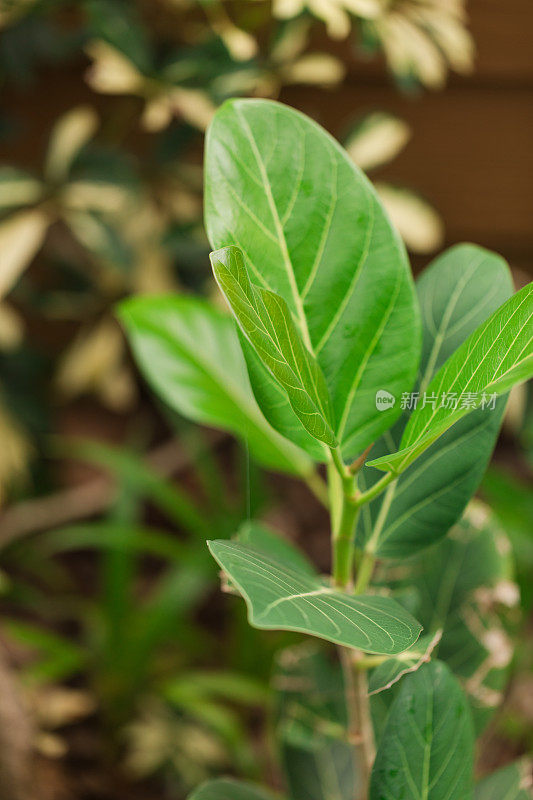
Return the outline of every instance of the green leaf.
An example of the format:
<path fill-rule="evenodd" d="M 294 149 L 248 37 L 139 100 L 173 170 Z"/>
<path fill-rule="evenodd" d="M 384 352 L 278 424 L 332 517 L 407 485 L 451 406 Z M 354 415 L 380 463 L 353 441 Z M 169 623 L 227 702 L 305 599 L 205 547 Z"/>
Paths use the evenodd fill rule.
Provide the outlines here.
<path fill-rule="evenodd" d="M 435 634 L 423 636 L 410 648 L 394 657 L 388 659 L 371 671 L 368 683 L 369 695 L 375 695 L 390 688 L 406 675 L 417 671 L 422 665 L 430 660 L 431 654 L 440 641 L 441 635 L 440 631 Z"/>
<path fill-rule="evenodd" d="M 67 638 L 37 626 L 19 620 L 5 619 L 2 626 L 5 633 L 22 645 L 36 651 L 39 656 L 21 669 L 24 682 L 34 686 L 39 686 L 47 684 L 55 684 L 78 675 L 86 666 L 90 654 L 83 648 L 73 643 Z"/>
<path fill-rule="evenodd" d="M 268 791 L 245 782 L 228 779 L 219 779 L 205 783 L 194 791 L 188 798 L 188 800 L 274 800 L 274 796 Z"/>
<path fill-rule="evenodd" d="M 231 246 L 211 253 L 210 257 L 215 277 L 235 316 L 242 331 L 272 376 L 285 391 L 292 409 L 310 435 L 331 447 L 336 447 L 338 443 L 331 426 L 331 416 L 330 401 L 323 374 L 315 359 L 305 347 L 286 302 L 279 295 L 266 289 L 255 287 L 250 281 L 245 267 L 242 253 L 237 247 Z"/>
<path fill-rule="evenodd" d="M 418 364 L 420 335 L 419 316 L 405 250 L 370 183 L 335 140 L 309 118 L 279 103 L 263 100 L 232 100 L 219 109 L 207 134 L 205 213 L 208 235 L 214 249 L 236 244 L 243 252 L 250 276 L 257 286 L 280 295 L 286 302 L 304 344 L 322 369 L 332 402 L 335 433 L 348 460 L 385 432 L 399 415 L 400 408 L 376 409 L 376 392 L 383 389 L 396 396 L 411 388 Z M 317 457 L 315 446 L 267 371 L 246 355 L 253 389 L 264 413 L 278 430 Z"/>
<path fill-rule="evenodd" d="M 311 463 L 305 454 L 273 430 L 263 417 L 252 394 L 244 361 L 232 319 L 202 300 L 185 297 L 145 298 L 131 299 L 121 304 L 118 313 L 125 327 L 139 366 L 151 386 L 170 407 L 193 421 L 232 432 L 247 442 L 254 457 L 265 466 L 291 473 L 303 475 L 311 470 Z"/>
<path fill-rule="evenodd" d="M 370 800 L 463 800 L 471 800 L 474 739 L 469 709 L 463 692 L 447 666 L 439 662 L 429 662 L 402 682 L 400 691 L 392 706 L 378 750 L 371 778 Z"/>
<path fill-rule="evenodd" d="M 262 524 L 251 520 L 242 524 L 237 534 L 237 541 L 246 546 L 265 553 L 274 560 L 289 566 L 297 572 L 315 576 L 315 571 L 314 567 L 305 554 L 282 535 Z"/>
<path fill-rule="evenodd" d="M 505 393 L 517 383 L 523 382 L 533 375 L 533 340 L 531 320 L 533 313 L 533 283 L 530 283 L 507 301 L 496 311 L 466 340 L 446 362 L 427 387 L 427 393 L 438 398 L 434 404 L 419 405 L 412 415 L 403 434 L 400 452 L 368 462 L 372 466 L 399 474 L 403 471 L 440 436 L 460 419 L 471 411 L 482 406 L 491 396 Z M 456 408 L 449 408 L 441 404 L 443 396 L 449 397 L 453 391 L 463 398 Z"/>
<path fill-rule="evenodd" d="M 480 483 L 496 441 L 506 401 L 502 397 L 492 409 L 479 409 L 463 418 L 428 448 L 398 479 L 388 492 L 363 508 L 358 524 L 357 543 L 360 548 L 374 549 L 379 558 L 405 558 L 441 539 L 460 517 L 467 503 Z M 450 249 L 440 256 L 425 270 L 416 282 L 423 321 L 423 347 L 418 381 L 415 387 L 422 398 L 434 374 L 472 332 L 512 294 L 512 281 L 506 261 L 496 255 L 473 245 L 463 244 Z M 372 451 L 377 457 L 398 448 L 410 411 L 405 411 L 401 419 L 374 447 Z M 360 489 L 369 489 L 382 475 L 379 470 L 365 465 L 360 475 Z"/>
<path fill-rule="evenodd" d="M 530 800 L 533 796 L 531 789 L 531 763 L 529 759 L 525 759 L 511 764 L 486 777 L 477 783 L 474 794 L 475 800 Z"/>
<path fill-rule="evenodd" d="M 415 589 L 419 599 L 413 610 L 429 635 L 442 629 L 442 638 L 437 649 L 439 658 L 447 663 L 463 684 L 470 702 L 477 731 L 481 731 L 501 701 L 513 653 L 512 642 L 507 630 L 519 597 L 518 589 L 512 578 L 512 559 L 508 540 L 487 507 L 475 501 L 468 508 L 465 516 L 442 542 L 410 563 L 405 584 Z"/>
<path fill-rule="evenodd" d="M 410 647 L 418 638 L 421 626 L 393 600 L 387 597 L 360 595 L 356 597 L 333 589 L 325 585 L 317 574 L 313 576 L 293 569 L 271 558 L 261 551 L 237 543 L 220 540 L 208 542 L 209 550 L 244 598 L 248 607 L 250 623 L 253 627 L 276 630 L 290 630 L 304 633 L 368 652 L 383 654 L 395 654 Z"/>
<path fill-rule="evenodd" d="M 276 693 L 276 737 L 290 796 L 299 800 L 354 800 L 357 787 L 353 745 L 349 742 L 347 706 L 341 665 L 337 660 L 330 660 L 323 649 L 307 642 L 303 645 L 282 650 L 278 655 L 273 682 Z"/>

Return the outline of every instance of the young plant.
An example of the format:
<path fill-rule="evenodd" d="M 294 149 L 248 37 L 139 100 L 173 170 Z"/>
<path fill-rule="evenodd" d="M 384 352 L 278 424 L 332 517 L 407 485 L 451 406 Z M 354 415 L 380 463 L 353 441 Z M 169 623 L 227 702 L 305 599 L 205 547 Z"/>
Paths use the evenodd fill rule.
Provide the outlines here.
<path fill-rule="evenodd" d="M 251 453 L 262 465 L 299 476 L 330 509 L 332 575 L 320 576 L 302 553 L 273 533 L 252 523 L 233 540 L 210 541 L 208 547 L 231 585 L 246 601 L 251 626 L 296 631 L 337 645 L 338 661 L 332 662 L 326 650 L 308 646 L 280 654 L 277 670 L 277 731 L 289 796 L 297 800 L 410 800 L 468 800 L 473 797 L 473 742 L 498 700 L 512 652 L 501 610 L 517 600 L 504 537 L 487 509 L 476 504 L 460 519 L 481 478 L 495 443 L 509 388 L 533 375 L 533 284 L 514 294 L 508 268 L 500 257 L 470 244 L 457 246 L 438 258 L 414 285 L 404 248 L 370 183 L 336 142 L 312 120 L 281 104 L 260 100 L 234 100 L 220 107 L 207 134 L 205 215 L 215 278 L 236 321 L 200 300 L 185 297 L 128 300 L 119 310 L 139 365 L 151 384 L 170 405 L 197 422 L 229 430 L 247 441 Z M 264 800 L 270 794 L 245 784 L 225 780 L 208 783 L 193 793 L 194 800 Z M 518 768 L 495 777 L 501 796 L 519 797 Z M 477 800 L 494 796 L 490 778 L 476 788 Z M 327 471 L 327 491 L 321 475 L 323 464 Z"/>

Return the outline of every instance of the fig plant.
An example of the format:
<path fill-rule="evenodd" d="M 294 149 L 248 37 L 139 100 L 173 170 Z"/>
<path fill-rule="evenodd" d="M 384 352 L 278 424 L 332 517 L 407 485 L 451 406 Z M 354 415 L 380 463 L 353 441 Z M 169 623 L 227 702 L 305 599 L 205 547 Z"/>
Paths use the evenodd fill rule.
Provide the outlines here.
<path fill-rule="evenodd" d="M 497 704 L 512 653 L 505 610 L 517 601 L 506 539 L 489 510 L 477 502 L 466 507 L 481 479 L 497 437 L 508 390 L 533 375 L 533 283 L 514 294 L 508 267 L 501 257 L 473 245 L 458 245 L 435 260 L 414 285 L 404 247 L 368 180 L 324 129 L 297 111 L 268 100 L 232 100 L 220 107 L 207 133 L 205 212 L 213 272 L 232 315 L 192 297 L 138 298 L 126 301 L 119 310 L 140 368 L 162 399 L 194 421 L 228 430 L 247 441 L 251 455 L 266 467 L 300 477 L 330 510 L 332 576 L 320 575 L 300 550 L 273 532 L 251 521 L 231 540 L 210 541 L 209 548 L 229 583 L 247 604 L 251 626 L 300 632 L 315 640 L 280 654 L 276 668 L 276 729 L 288 796 L 295 800 L 468 800 L 473 798 L 474 741 Z M 265 800 L 269 792 L 228 778 L 207 783 L 193 794 L 193 800 Z M 477 785 L 476 800 L 494 796 L 522 797 L 520 764 Z"/>

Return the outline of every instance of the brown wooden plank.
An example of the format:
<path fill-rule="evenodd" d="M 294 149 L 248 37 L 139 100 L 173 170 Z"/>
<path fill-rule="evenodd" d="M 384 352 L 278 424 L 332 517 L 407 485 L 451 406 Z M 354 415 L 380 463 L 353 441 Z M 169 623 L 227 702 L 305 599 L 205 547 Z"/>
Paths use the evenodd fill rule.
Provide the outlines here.
<path fill-rule="evenodd" d="M 498 250 L 508 257 L 533 264 L 533 91 L 517 89 L 506 91 L 453 86 L 441 94 L 427 93 L 415 100 L 404 97 L 385 87 L 348 86 L 326 96 L 314 90 L 293 89 L 284 91 L 283 99 L 315 117 L 337 136 L 352 116 L 373 108 L 386 108 L 405 118 L 413 127 L 413 138 L 405 150 L 395 161 L 376 176 L 415 187 L 424 193 L 443 214 L 449 241 L 471 240 Z"/>

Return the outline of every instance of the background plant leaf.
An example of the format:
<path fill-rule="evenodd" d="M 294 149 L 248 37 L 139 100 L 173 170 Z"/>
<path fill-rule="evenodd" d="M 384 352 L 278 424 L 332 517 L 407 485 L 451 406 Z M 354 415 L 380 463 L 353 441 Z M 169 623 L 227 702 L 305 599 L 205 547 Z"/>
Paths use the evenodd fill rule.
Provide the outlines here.
<path fill-rule="evenodd" d="M 402 681 L 399 693 L 391 708 L 383 736 L 379 745 L 371 779 L 370 800 L 396 799 L 411 800 L 471 800 L 474 738 L 468 705 L 461 688 L 446 665 L 433 660 Z"/>
<path fill-rule="evenodd" d="M 381 558 L 404 558 L 437 541 L 456 523 L 481 480 L 494 447 L 507 398 L 500 398 L 493 409 L 480 409 L 464 417 L 434 443 L 404 472 L 387 492 L 362 509 L 357 530 L 357 543 L 360 548 L 366 547 L 379 518 L 379 527 L 371 545 Z M 422 355 L 417 383 L 414 387 L 422 396 L 434 374 L 461 344 L 465 338 L 512 294 L 512 282 L 508 266 L 500 256 L 473 245 L 463 244 L 450 249 L 433 261 L 418 279 L 416 285 L 422 314 L 423 334 Z M 398 448 L 410 412 L 406 410 L 394 427 L 377 442 L 372 451 L 377 457 Z M 365 464 L 359 479 L 361 489 L 368 489 L 383 473 Z M 380 516 L 384 501 L 387 505 Z"/>
<path fill-rule="evenodd" d="M 512 641 L 508 632 L 512 615 L 519 600 L 518 588 L 513 581 L 512 560 L 509 543 L 500 526 L 486 506 L 474 501 L 469 507 L 463 519 L 438 545 L 409 563 L 409 571 L 402 585 L 416 590 L 417 599 L 409 608 L 422 623 L 427 635 L 442 629 L 442 638 L 435 651 L 439 659 L 446 662 L 463 684 L 471 705 L 475 725 L 478 732 L 482 730 L 501 701 L 501 693 L 505 685 L 513 652 Z"/>
<path fill-rule="evenodd" d="M 274 796 L 268 791 L 245 782 L 228 779 L 220 779 L 207 782 L 198 788 L 189 795 L 188 800 L 274 800 Z"/>
<path fill-rule="evenodd" d="M 531 774 L 531 763 L 529 759 L 524 759 L 507 766 L 484 778 L 475 785 L 474 800 L 530 800 L 533 796 Z"/>
<path fill-rule="evenodd" d="M 151 385 L 170 407 L 196 422 L 230 431 L 247 442 L 253 455 L 263 465 L 291 473 L 304 474 L 312 467 L 306 455 L 271 428 L 261 413 L 251 391 L 245 365 L 232 319 L 202 300 L 184 297 L 166 297 L 162 298 L 137 298 L 128 300 L 120 306 L 119 315 L 126 329 L 139 366 Z"/>
<path fill-rule="evenodd" d="M 289 796 L 301 800 L 354 800 L 357 784 L 352 744 L 348 740 L 348 722 L 342 670 L 339 662 L 329 658 L 322 648 L 308 642 L 302 645 L 280 651 L 276 661 L 273 684 L 276 694 L 276 739 L 283 769 L 286 779 Z"/>

